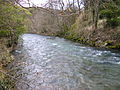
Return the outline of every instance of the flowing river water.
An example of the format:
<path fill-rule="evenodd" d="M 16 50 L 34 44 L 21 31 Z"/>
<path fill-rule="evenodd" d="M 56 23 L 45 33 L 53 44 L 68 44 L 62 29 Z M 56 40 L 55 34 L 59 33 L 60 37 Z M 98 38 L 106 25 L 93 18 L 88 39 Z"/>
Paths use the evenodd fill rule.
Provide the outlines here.
<path fill-rule="evenodd" d="M 20 37 L 23 39 L 19 41 L 18 47 L 19 47 L 14 53 L 14 54 L 16 58 L 15 62 L 13 64 L 12 69 L 16 71 L 16 78 L 20 81 L 16 81 L 16 85 L 15 86 L 16 90 L 120 90 L 120 52 L 107 50 L 97 49 L 98 48 L 89 47 L 76 43 L 70 41 L 65 39 L 56 37 L 42 36 L 34 34 L 25 34 Z"/>

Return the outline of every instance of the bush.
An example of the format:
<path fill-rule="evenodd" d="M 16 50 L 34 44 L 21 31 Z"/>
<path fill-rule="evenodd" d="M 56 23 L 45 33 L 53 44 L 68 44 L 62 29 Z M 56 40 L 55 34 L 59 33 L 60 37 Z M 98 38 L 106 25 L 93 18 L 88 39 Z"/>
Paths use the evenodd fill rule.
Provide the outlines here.
<path fill-rule="evenodd" d="M 102 10 L 101 12 L 100 10 L 100 15 L 103 19 L 105 16 L 108 20 L 109 19 L 116 16 L 116 15 L 113 11 L 109 10 Z"/>
<path fill-rule="evenodd" d="M 117 4 L 113 4 L 117 2 L 118 3 L 117 0 L 114 1 L 112 2 L 105 2 L 101 8 L 100 10 L 100 18 L 106 18 L 107 19 L 107 26 L 113 27 L 112 28 L 114 28 L 120 25 L 120 18 L 119 18 L 120 17 L 120 8 L 119 8 L 119 5 L 117 6 Z M 115 2 L 113 3 L 113 2 Z M 120 1 L 119 1 L 120 2 Z"/>
<path fill-rule="evenodd" d="M 107 25 L 112 27 L 113 28 L 114 28 L 120 25 L 120 18 L 111 18 L 113 19 L 108 20 L 110 19 L 107 20 Z"/>
<path fill-rule="evenodd" d="M 27 9 L 26 11 L 25 10 L 25 9 L 20 8 L 22 7 L 17 6 L 12 3 L 4 1 L 5 0 L 0 0 L 0 36 L 10 36 L 10 32 L 12 31 L 12 36 L 14 32 L 15 36 L 18 36 L 26 31 L 27 27 L 26 29 L 26 23 L 27 19 L 26 18 L 26 13 L 25 15 L 24 11 L 26 12 L 28 13 Z"/>

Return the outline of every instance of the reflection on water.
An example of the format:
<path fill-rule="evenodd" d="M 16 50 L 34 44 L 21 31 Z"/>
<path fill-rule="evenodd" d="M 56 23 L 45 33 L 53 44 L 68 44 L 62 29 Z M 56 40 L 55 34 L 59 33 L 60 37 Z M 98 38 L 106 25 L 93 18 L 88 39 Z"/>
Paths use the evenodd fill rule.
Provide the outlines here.
<path fill-rule="evenodd" d="M 120 53 L 118 53 L 106 50 L 99 50 L 94 48 L 88 47 L 86 47 L 77 43 L 74 43 L 57 37 L 53 37 L 43 36 L 32 34 L 26 34 L 21 37 L 23 40 L 21 43 L 20 41 L 18 46 L 19 46 L 18 50 L 15 51 L 16 60 L 14 64 L 15 64 L 13 69 L 17 70 L 16 76 L 19 80 L 23 80 L 27 82 L 30 85 L 28 85 L 24 83 L 17 82 L 16 86 L 16 90 L 119 90 L 120 88 Z"/>

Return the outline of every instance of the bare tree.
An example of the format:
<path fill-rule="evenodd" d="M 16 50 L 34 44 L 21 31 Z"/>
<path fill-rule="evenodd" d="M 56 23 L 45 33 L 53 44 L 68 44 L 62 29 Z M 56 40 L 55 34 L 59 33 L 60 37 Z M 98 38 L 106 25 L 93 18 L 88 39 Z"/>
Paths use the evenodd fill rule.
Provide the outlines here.
<path fill-rule="evenodd" d="M 64 9 L 64 5 L 65 5 L 63 1 L 64 0 L 59 0 L 60 9 L 63 11 Z"/>
<path fill-rule="evenodd" d="M 80 12 L 80 2 L 81 1 L 77 0 L 78 7 L 79 9 L 79 14 Z"/>
<path fill-rule="evenodd" d="M 99 13 L 100 5 L 100 0 L 96 0 L 95 11 L 95 29 L 97 29 L 97 25 L 99 17 Z"/>
<path fill-rule="evenodd" d="M 73 2 L 73 9 L 75 9 L 75 0 L 73 0 L 72 4 Z"/>
<path fill-rule="evenodd" d="M 97 29 L 97 25 L 99 18 L 99 13 L 100 5 L 102 1 L 103 0 L 83 0 L 84 6 L 84 10 L 88 12 L 86 13 L 91 12 L 92 12 L 92 18 L 95 29 Z"/>

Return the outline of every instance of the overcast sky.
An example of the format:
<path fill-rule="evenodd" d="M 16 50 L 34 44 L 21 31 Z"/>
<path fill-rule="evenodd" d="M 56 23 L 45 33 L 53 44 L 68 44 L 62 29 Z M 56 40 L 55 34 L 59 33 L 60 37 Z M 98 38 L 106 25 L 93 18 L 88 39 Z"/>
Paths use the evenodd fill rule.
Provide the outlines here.
<path fill-rule="evenodd" d="M 41 6 L 45 4 L 48 0 L 30 0 L 30 2 L 31 2 L 37 6 Z M 30 6 L 29 5 L 24 3 L 23 1 L 21 4 L 26 7 Z M 68 0 L 63 0 L 65 4 L 66 3 L 67 3 Z M 23 0 L 26 2 L 27 2 L 27 0 Z"/>

